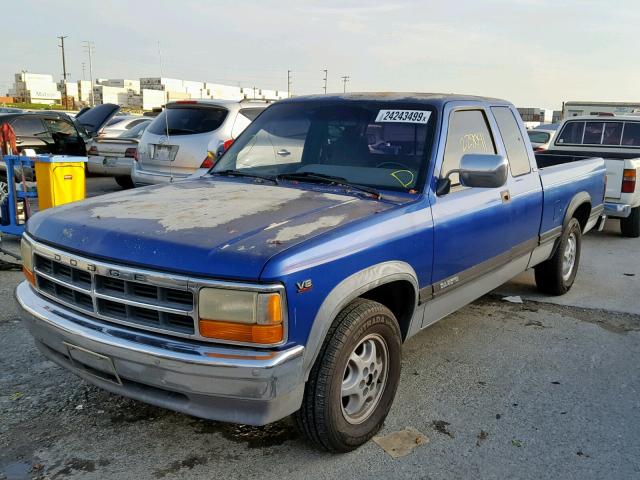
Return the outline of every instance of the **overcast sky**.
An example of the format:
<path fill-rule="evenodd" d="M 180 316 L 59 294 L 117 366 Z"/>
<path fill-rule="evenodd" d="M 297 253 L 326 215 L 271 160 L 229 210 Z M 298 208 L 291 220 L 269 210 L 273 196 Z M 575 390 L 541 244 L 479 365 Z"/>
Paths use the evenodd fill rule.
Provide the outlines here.
<path fill-rule="evenodd" d="M 15 21 L 3 21 L 4 48 L 0 65 L 0 90 L 7 91 L 16 72 L 52 73 L 57 80 L 63 75 L 57 35 L 67 35 L 67 67 L 72 79 L 82 79 L 82 62 L 89 63 L 80 43 L 86 39 L 95 42 L 94 77 L 131 78 L 160 75 L 158 40 L 162 51 L 163 76 L 287 90 L 287 69 L 292 70 L 292 93 L 321 93 L 324 67 L 328 69 L 329 91 L 342 91 L 341 75 L 349 75 L 348 91 L 408 91 L 465 93 L 501 97 L 523 106 L 559 108 L 563 100 L 640 101 L 640 2 L 636 0 L 508 0 L 393 1 L 385 2 L 351 0 L 243 1 L 127 1 L 57 0 L 53 2 L 21 0 L 18 13 L 10 15 Z"/>

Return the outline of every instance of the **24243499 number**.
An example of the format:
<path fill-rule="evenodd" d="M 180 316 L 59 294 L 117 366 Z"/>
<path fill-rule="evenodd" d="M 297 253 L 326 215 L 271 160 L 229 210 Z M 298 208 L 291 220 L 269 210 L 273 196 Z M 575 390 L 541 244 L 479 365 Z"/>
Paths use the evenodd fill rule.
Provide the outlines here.
<path fill-rule="evenodd" d="M 431 111 L 405 110 L 380 110 L 376 118 L 375 122 L 391 122 L 408 123 L 427 124 L 431 114 Z"/>

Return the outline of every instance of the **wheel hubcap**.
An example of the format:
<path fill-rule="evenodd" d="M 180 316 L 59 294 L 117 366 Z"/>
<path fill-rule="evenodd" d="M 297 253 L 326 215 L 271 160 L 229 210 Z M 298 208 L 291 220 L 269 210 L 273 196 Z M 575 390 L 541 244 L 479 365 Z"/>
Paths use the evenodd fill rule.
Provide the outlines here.
<path fill-rule="evenodd" d="M 577 241 L 575 233 L 571 233 L 567 239 L 563 256 L 563 262 L 562 266 L 563 280 L 567 282 L 572 273 L 575 264 L 577 248 Z"/>
<path fill-rule="evenodd" d="M 345 419 L 352 424 L 358 424 L 363 422 L 373 413 L 379 402 L 387 382 L 388 372 L 388 361 L 389 357 L 387 345 L 383 337 L 377 334 L 372 334 L 363 338 L 354 349 L 349 357 L 343 376 L 341 391 L 342 412 Z"/>

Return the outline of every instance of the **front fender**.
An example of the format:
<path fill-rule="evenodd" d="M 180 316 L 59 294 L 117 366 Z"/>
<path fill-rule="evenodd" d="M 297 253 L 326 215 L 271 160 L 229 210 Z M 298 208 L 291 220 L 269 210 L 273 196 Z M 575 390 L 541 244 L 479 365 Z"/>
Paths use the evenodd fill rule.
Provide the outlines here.
<path fill-rule="evenodd" d="M 409 263 L 398 261 L 388 261 L 371 266 L 357 272 L 344 279 L 330 291 L 320 306 L 314 319 L 305 350 L 303 362 L 303 372 L 306 381 L 315 361 L 319 354 L 330 326 L 338 314 L 348 303 L 374 288 L 394 281 L 403 280 L 409 281 L 415 290 L 413 312 L 417 308 L 418 294 L 418 282 L 416 273 Z"/>

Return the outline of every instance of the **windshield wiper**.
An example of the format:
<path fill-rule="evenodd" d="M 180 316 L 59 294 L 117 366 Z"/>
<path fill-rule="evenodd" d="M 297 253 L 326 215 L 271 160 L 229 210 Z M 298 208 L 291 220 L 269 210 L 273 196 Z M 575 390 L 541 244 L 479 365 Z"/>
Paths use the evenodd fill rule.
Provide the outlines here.
<path fill-rule="evenodd" d="M 328 175 L 312 172 L 297 172 L 292 173 L 285 173 L 277 175 L 276 179 L 282 179 L 304 181 L 330 184 L 342 186 L 367 193 L 379 200 L 382 198 L 380 192 L 373 188 L 348 181 L 348 180 L 342 177 Z"/>
<path fill-rule="evenodd" d="M 244 177 L 251 178 L 260 179 L 272 182 L 275 184 L 278 184 L 278 180 L 275 177 L 266 175 L 261 175 L 245 172 L 239 170 L 233 169 L 225 169 L 227 170 L 213 171 L 210 172 L 211 175 L 230 176 Z"/>

